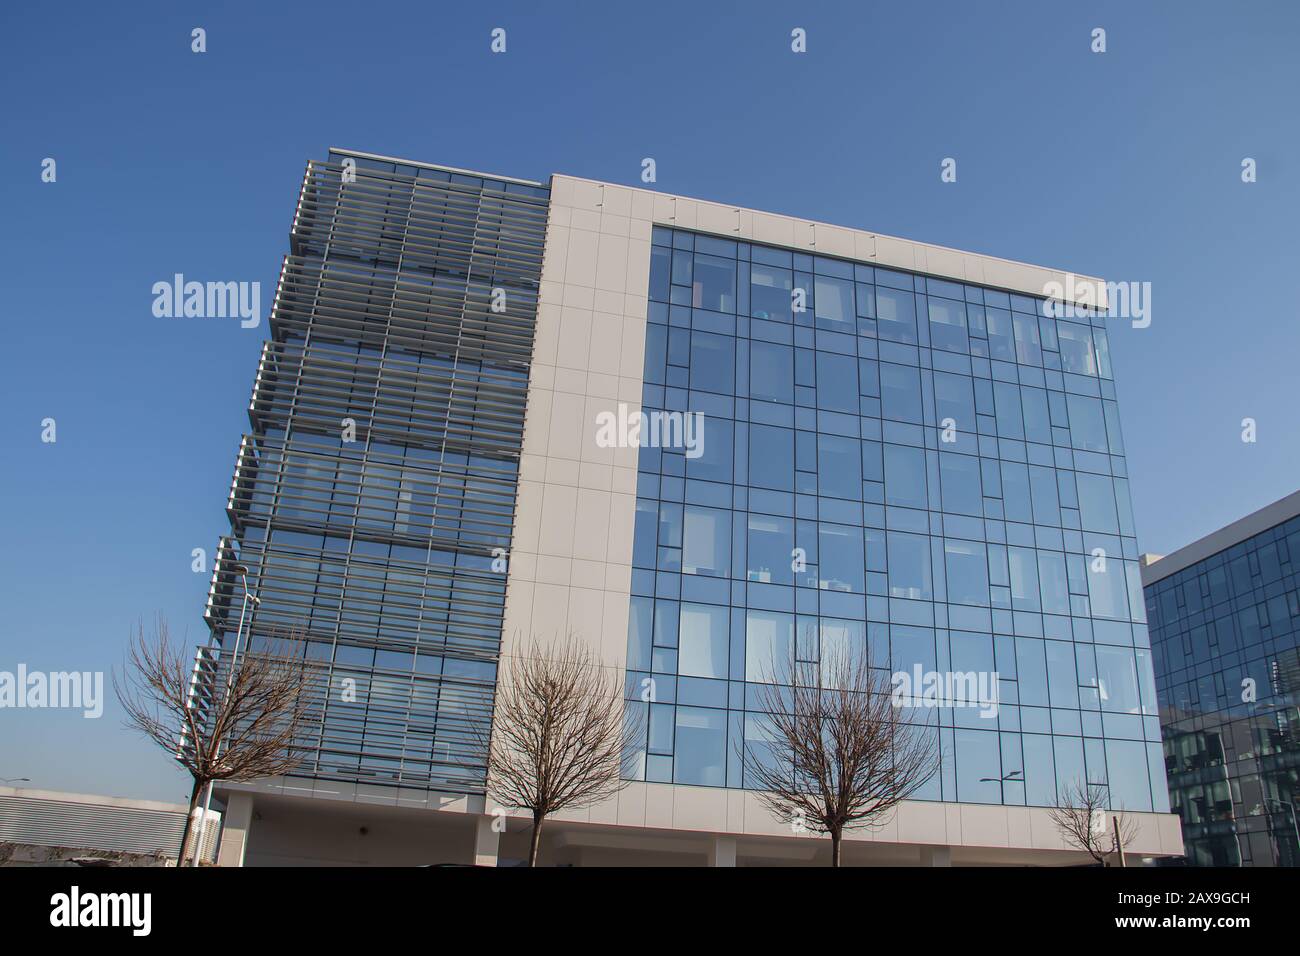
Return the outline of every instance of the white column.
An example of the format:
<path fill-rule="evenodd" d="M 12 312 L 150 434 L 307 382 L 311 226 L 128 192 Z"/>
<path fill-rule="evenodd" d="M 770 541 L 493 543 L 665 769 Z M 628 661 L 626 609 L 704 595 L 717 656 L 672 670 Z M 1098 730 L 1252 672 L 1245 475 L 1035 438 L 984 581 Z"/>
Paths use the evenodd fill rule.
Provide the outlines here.
<path fill-rule="evenodd" d="M 249 832 L 251 826 L 253 810 L 253 799 L 251 794 L 242 792 L 233 792 L 228 795 L 217 856 L 218 866 L 243 867 Z"/>
<path fill-rule="evenodd" d="M 715 836 L 711 841 L 708 852 L 708 865 L 712 867 L 736 867 L 737 843 L 734 837 Z"/>
<path fill-rule="evenodd" d="M 923 846 L 920 851 L 920 861 L 922 866 L 935 867 L 951 867 L 951 848 L 947 846 Z"/>
<path fill-rule="evenodd" d="M 474 864 L 478 866 L 487 866 L 494 867 L 498 866 L 499 833 L 492 827 L 497 817 L 488 815 L 477 817 L 474 850 Z"/>

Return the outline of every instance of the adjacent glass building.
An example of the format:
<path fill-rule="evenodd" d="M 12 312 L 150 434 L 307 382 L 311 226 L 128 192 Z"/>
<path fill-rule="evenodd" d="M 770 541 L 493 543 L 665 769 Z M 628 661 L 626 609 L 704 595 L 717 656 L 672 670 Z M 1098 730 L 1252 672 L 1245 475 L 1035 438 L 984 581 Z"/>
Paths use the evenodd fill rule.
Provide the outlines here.
<path fill-rule="evenodd" d="M 227 508 L 231 526 L 216 567 L 205 618 L 224 654 L 233 649 L 244 596 L 236 566 L 245 565 L 258 604 L 249 610 L 250 650 L 264 649 L 268 639 L 289 637 L 313 665 L 320 707 L 298 776 L 424 789 L 482 792 L 484 765 L 481 743 L 491 715 L 506 579 L 492 570 L 493 550 L 509 548 L 549 190 L 541 185 L 381 160 L 362 153 L 331 152 L 328 161 L 308 164 L 249 405 L 249 433 L 243 436 Z"/>
<path fill-rule="evenodd" d="M 700 412 L 704 417 L 704 454 L 692 460 L 680 449 L 641 448 L 628 648 L 629 700 L 647 709 L 644 780 L 744 788 L 742 751 L 764 739 L 756 681 L 818 661 L 823 648 L 868 645 L 873 665 L 897 671 L 997 672 L 1002 703 L 995 721 L 961 707 L 938 712 L 942 767 L 922 795 L 929 800 L 1053 807 L 1064 788 L 1083 780 L 1107 787 L 1111 805 L 1148 811 L 1168 808 L 1135 534 L 1106 330 L 1100 315 L 1054 320 L 1039 298 L 783 248 L 660 227 L 653 229 L 643 403 L 646 410 Z M 638 703 L 652 680 L 656 701 Z"/>
<path fill-rule="evenodd" d="M 1144 564 L 1143 571 L 1172 809 L 1181 817 L 1187 861 L 1195 865 L 1234 866 L 1300 866 L 1300 830 L 1297 826 L 1300 756 L 1300 497 L 1298 492 L 1170 555 Z"/>

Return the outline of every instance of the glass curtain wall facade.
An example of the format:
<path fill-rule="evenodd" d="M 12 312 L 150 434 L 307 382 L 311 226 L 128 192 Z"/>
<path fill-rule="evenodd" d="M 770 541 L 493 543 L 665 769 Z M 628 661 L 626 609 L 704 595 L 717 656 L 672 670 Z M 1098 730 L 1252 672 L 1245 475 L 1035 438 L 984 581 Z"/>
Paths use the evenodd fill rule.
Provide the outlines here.
<path fill-rule="evenodd" d="M 224 654 L 233 647 L 244 596 L 235 565 L 249 567 L 249 585 L 261 601 L 248 612 L 252 652 L 266 649 L 269 638 L 290 637 L 315 674 L 315 718 L 298 776 L 463 792 L 483 790 L 482 735 L 490 723 L 507 576 L 492 568 L 494 548 L 509 549 L 549 193 L 543 186 L 333 152 L 327 161 L 308 164 L 258 368 L 228 505 L 231 535 L 223 540 L 205 617 Z"/>
<path fill-rule="evenodd" d="M 1300 754 L 1300 517 L 1295 517 L 1147 586 L 1146 595 L 1172 808 L 1181 818 L 1187 860 L 1194 865 L 1300 866 L 1300 829 L 1297 825 Z"/>
<path fill-rule="evenodd" d="M 1106 334 L 1100 315 L 1060 321 L 1047 316 L 1040 299 L 847 261 L 658 227 L 653 234 L 643 409 L 704 413 L 704 454 L 689 459 L 681 448 L 641 448 L 628 646 L 628 698 L 647 718 L 636 777 L 676 784 L 745 787 L 742 748 L 764 740 L 757 682 L 800 665 L 816 667 L 824 648 L 869 647 L 872 663 L 893 671 L 996 671 L 1000 677 L 1000 715 L 992 721 L 965 707 L 936 711 L 942 765 L 922 799 L 1011 805 L 1053 806 L 1061 789 L 1081 779 L 1105 786 L 1112 806 L 1167 812 L 1168 803 L 1133 521 Z M 654 702 L 641 701 L 647 679 L 653 680 Z"/>

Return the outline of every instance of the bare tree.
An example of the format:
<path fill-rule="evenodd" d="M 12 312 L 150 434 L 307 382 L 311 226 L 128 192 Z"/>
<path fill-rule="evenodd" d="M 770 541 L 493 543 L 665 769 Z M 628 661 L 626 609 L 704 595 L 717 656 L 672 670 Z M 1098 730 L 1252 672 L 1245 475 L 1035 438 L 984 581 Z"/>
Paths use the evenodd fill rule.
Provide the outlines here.
<path fill-rule="evenodd" d="M 812 674 L 794 672 L 783 681 L 768 679 L 757 695 L 771 728 L 765 755 L 749 743 L 742 745 L 747 780 L 760 787 L 760 799 L 780 819 L 798 821 L 811 830 L 831 836 L 833 867 L 841 866 L 841 846 L 844 830 L 881 825 L 896 805 L 913 794 L 931 778 L 939 766 L 937 743 L 927 727 L 906 723 L 893 702 L 886 672 L 872 670 L 866 652 L 856 655 L 830 653 L 821 666 L 811 665 Z"/>
<path fill-rule="evenodd" d="M 621 674 L 603 666 L 587 647 L 570 638 L 544 647 L 535 645 L 521 656 L 503 658 L 489 747 L 488 791 L 505 806 L 530 811 L 532 819 L 528 866 L 537 865 L 542 827 L 547 816 L 561 810 L 587 807 L 616 793 L 626 786 L 637 722 L 625 714 Z"/>
<path fill-rule="evenodd" d="M 1121 851 L 1135 839 L 1139 830 L 1139 820 L 1120 811 L 1109 814 L 1106 804 L 1106 788 L 1097 784 L 1087 784 L 1077 780 L 1063 791 L 1056 807 L 1049 808 L 1049 814 L 1063 840 L 1069 845 L 1086 852 L 1098 863 L 1106 867 L 1110 858 L 1118 858 Z M 1115 820 L 1119 820 L 1117 833 Z"/>
<path fill-rule="evenodd" d="M 190 773 L 193 783 L 177 865 L 185 864 L 194 809 L 205 786 L 215 780 L 242 781 L 283 774 L 298 765 L 296 747 L 311 709 L 307 666 L 296 652 L 299 641 L 276 640 L 255 652 L 241 652 L 236 661 L 220 662 L 211 670 L 196 665 L 196 656 L 185 646 L 172 643 L 166 621 L 159 619 L 153 636 L 147 638 L 142 625 L 129 643 L 124 676 L 113 676 L 115 694 L 126 712 L 126 725 L 143 733 L 177 760 Z"/>

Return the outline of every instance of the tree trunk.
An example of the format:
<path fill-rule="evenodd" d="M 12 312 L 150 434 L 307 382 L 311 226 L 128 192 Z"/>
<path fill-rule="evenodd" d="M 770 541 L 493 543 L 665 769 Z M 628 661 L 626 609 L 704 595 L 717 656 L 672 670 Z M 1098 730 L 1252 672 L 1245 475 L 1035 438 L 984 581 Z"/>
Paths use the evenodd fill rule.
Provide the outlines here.
<path fill-rule="evenodd" d="M 832 852 L 832 867 L 837 868 L 841 867 L 841 846 L 842 836 L 839 830 L 831 830 Z"/>
<path fill-rule="evenodd" d="M 530 845 L 528 861 L 528 866 L 533 867 L 537 866 L 540 846 L 540 835 L 544 818 L 544 815 L 535 812 L 533 816 L 533 823 L 530 840 Z"/>
<path fill-rule="evenodd" d="M 188 806 L 187 814 L 182 833 L 180 850 L 178 855 L 177 868 L 185 866 L 186 850 L 192 827 L 193 813 L 205 782 L 195 778 Z"/>

